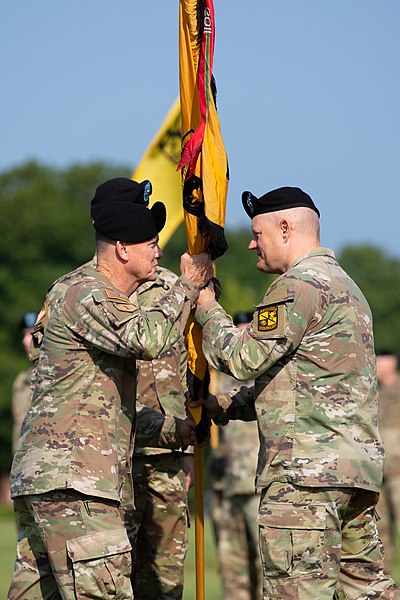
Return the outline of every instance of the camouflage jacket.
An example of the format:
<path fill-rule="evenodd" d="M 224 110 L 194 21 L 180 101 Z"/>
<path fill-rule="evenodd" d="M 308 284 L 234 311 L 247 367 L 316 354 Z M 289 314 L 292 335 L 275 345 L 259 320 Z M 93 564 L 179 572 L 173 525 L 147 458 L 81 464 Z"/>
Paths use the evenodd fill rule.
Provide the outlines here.
<path fill-rule="evenodd" d="M 32 334 L 32 338 L 29 351 L 30 358 L 32 362 L 32 370 L 31 381 L 32 393 L 34 387 L 36 378 L 38 361 L 45 331 L 48 321 L 57 301 L 63 296 L 69 286 L 80 281 L 86 268 L 91 267 L 96 268 L 96 261 L 94 257 L 92 260 L 61 276 L 54 282 L 47 291 L 46 299 L 38 315 Z"/>
<path fill-rule="evenodd" d="M 379 491 L 381 483 L 384 453 L 377 425 L 378 400 L 371 312 L 363 294 L 337 262 L 331 249 L 317 248 L 296 261 L 291 268 L 272 283 L 261 304 L 256 307 L 252 323 L 247 330 L 239 331 L 225 312 L 215 301 L 206 302 L 195 314 L 203 329 L 203 346 L 206 357 L 216 369 L 227 371 L 238 379 L 255 379 L 254 388 L 244 388 L 232 397 L 220 397 L 225 419 L 257 418 L 261 443 L 257 473 L 257 487 L 266 487 L 273 481 L 290 481 L 298 485 L 324 487 L 356 487 Z"/>
<path fill-rule="evenodd" d="M 33 362 L 32 377 L 32 386 L 36 378 L 36 368 L 45 329 L 48 321 L 56 303 L 61 297 L 69 286 L 81 280 L 83 273 L 87 267 L 96 268 L 97 262 L 96 255 L 92 260 L 78 267 L 74 270 L 58 278 L 51 286 L 48 291 L 45 302 L 40 312 L 34 329 L 30 351 L 30 356 Z M 170 452 L 171 448 L 167 449 L 159 447 L 159 444 L 164 444 L 163 438 L 157 438 L 161 423 L 159 419 L 153 419 L 152 409 L 156 408 L 149 403 L 147 407 L 145 403 L 136 402 L 136 439 L 137 443 L 146 444 L 152 444 L 163 452 Z M 158 295 L 158 300 L 167 293 L 178 278 L 175 274 L 174 279 L 169 287 L 164 285 L 160 291 L 163 292 Z M 139 288 L 141 297 L 146 295 L 144 293 L 149 285 L 151 290 L 154 282 L 142 284 Z M 129 299 L 138 307 L 137 298 L 137 292 L 134 292 Z M 173 415 L 169 413 L 167 419 L 170 421 Z M 178 413 L 175 416 L 185 416 Z M 149 302 L 150 306 L 156 304 Z M 148 453 L 154 453 L 150 449 Z M 148 371 L 151 370 L 150 364 Z"/>
<path fill-rule="evenodd" d="M 152 361 L 138 361 L 137 404 L 137 430 L 135 448 L 135 455 L 163 454 L 170 451 L 164 448 L 155 448 L 141 447 L 143 425 L 142 420 L 144 406 L 171 417 L 176 416 L 184 419 L 186 415 L 185 410 L 184 384 L 186 372 L 187 353 L 184 336 L 181 336 L 177 343 Z M 158 267 L 158 280 L 144 283 L 137 290 L 130 299 L 141 309 L 147 310 L 156 304 L 173 286 L 178 278 L 174 273 L 162 267 Z"/>
<path fill-rule="evenodd" d="M 188 279 L 179 278 L 170 292 L 157 305 L 145 313 L 139 310 L 105 277 L 89 266 L 83 269 L 76 282 L 68 286 L 63 294 L 56 302 L 45 329 L 38 361 L 36 379 L 31 407 L 28 413 L 12 466 L 10 482 L 12 496 L 42 493 L 56 489 L 72 488 L 85 494 L 118 500 L 127 474 L 130 477 L 135 424 L 136 358 L 151 360 L 181 336 L 191 303 L 197 299 L 198 290 Z M 152 426 L 149 430 L 149 444 L 179 447 L 180 443 L 175 420 L 166 418 L 160 413 L 158 423 L 156 413 L 150 410 Z"/>
<path fill-rule="evenodd" d="M 386 457 L 384 469 L 385 477 L 389 478 L 400 474 L 400 375 L 396 382 L 389 386 L 379 386 L 379 404 L 378 415 L 379 429 L 381 433 L 385 449 Z"/>

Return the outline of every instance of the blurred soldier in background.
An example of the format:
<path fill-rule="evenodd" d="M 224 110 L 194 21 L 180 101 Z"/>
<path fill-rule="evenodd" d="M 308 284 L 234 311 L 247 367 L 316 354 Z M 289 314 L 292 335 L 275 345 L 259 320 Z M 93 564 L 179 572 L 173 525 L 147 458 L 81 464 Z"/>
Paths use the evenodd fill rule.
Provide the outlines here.
<path fill-rule="evenodd" d="M 378 415 L 380 432 L 383 440 L 386 456 L 382 488 L 377 510 L 380 520 L 378 520 L 378 531 L 385 548 L 385 571 L 390 573 L 395 565 L 396 555 L 396 538 L 400 531 L 400 377 L 398 373 L 398 358 L 393 351 L 383 350 L 377 352 L 377 377 L 379 385 L 379 406 Z"/>
<path fill-rule="evenodd" d="M 13 419 L 12 442 L 12 452 L 15 452 L 21 430 L 21 425 L 30 406 L 31 400 L 31 382 L 32 368 L 31 364 L 28 368 L 18 374 L 14 381 L 12 389 L 12 415 Z M 28 358 L 29 358 L 29 349 L 32 337 L 33 330 L 37 316 L 36 312 L 31 311 L 24 314 L 19 325 L 22 337 L 22 345 Z"/>
<path fill-rule="evenodd" d="M 210 468 L 213 491 L 211 510 L 214 529 L 216 537 L 218 558 L 223 590 L 223 598 L 227 600 L 256 600 L 262 598 L 262 572 L 258 544 L 258 527 L 257 520 L 259 497 L 255 491 L 255 479 L 259 445 L 257 422 L 231 421 L 228 425 L 219 429 L 219 445 L 213 451 Z M 217 393 L 231 392 L 243 385 L 251 385 L 251 382 L 245 383 L 225 374 L 214 371 Z M 233 318 L 234 324 L 240 329 L 245 329 L 252 320 L 253 314 L 249 312 L 237 312 Z"/>
<path fill-rule="evenodd" d="M 135 510 L 127 512 L 126 525 L 135 556 L 133 563 L 133 591 L 136 600 L 181 599 L 183 591 L 184 565 L 188 542 L 188 520 L 187 493 L 193 481 L 193 454 L 187 451 L 140 447 L 140 428 L 141 415 L 140 404 L 165 415 L 185 418 L 185 397 L 186 364 L 187 352 L 183 335 L 177 343 L 153 361 L 139 361 L 137 398 L 138 402 L 138 430 L 134 454 L 133 467 Z M 151 308 L 171 289 L 177 279 L 174 273 L 162 267 L 157 268 L 157 280 L 143 283 L 130 298 L 142 311 Z"/>

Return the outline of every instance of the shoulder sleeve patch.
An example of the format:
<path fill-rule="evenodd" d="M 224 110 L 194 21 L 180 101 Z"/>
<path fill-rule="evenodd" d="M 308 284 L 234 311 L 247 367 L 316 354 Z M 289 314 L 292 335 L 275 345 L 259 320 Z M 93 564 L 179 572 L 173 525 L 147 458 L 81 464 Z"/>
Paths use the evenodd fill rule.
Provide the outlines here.
<path fill-rule="evenodd" d="M 38 314 L 33 330 L 32 335 L 32 339 L 29 352 L 31 360 L 35 360 L 38 358 L 44 335 L 44 332 L 47 325 L 48 320 L 47 311 L 47 306 L 46 301 Z"/>
<path fill-rule="evenodd" d="M 104 292 L 103 298 L 105 302 L 104 305 L 110 313 L 112 313 L 119 323 L 123 323 L 132 316 L 130 314 L 135 312 L 137 309 L 136 305 L 133 304 L 130 299 L 121 292 L 113 289 L 105 289 Z"/>
<path fill-rule="evenodd" d="M 111 311 L 113 306 L 116 311 L 128 313 L 134 312 L 137 308 L 123 293 L 113 289 L 96 289 L 92 290 L 91 294 L 96 303 L 97 304 L 101 304 L 105 307 L 106 305 Z"/>
<path fill-rule="evenodd" d="M 293 300 L 286 295 L 286 297 L 279 296 L 270 298 L 269 296 L 265 298 L 266 303 L 256 306 L 253 319 L 252 328 L 253 335 L 260 339 L 276 339 L 285 337 L 286 333 L 287 319 L 286 305 Z"/>
<path fill-rule="evenodd" d="M 279 313 L 277 305 L 273 305 L 260 308 L 257 313 L 257 328 L 259 332 L 268 331 L 272 331 L 278 328 L 279 318 Z"/>

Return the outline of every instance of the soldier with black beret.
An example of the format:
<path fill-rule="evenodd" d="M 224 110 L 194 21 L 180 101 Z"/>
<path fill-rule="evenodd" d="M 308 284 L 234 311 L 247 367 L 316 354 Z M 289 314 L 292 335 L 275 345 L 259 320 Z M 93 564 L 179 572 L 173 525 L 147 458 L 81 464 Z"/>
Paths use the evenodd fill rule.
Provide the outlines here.
<path fill-rule="evenodd" d="M 320 212 L 309 195 L 298 187 L 290 187 L 286 186 L 268 192 L 260 197 L 256 197 L 255 195 L 248 191 L 243 192 L 242 197 L 242 201 L 243 207 L 249 217 L 252 219 L 257 215 L 264 214 L 301 207 L 310 208 L 320 217 Z"/>
<path fill-rule="evenodd" d="M 131 572 L 131 546 L 121 515 L 120 506 L 133 505 L 132 480 L 132 454 L 135 437 L 136 407 L 136 359 L 151 360 L 172 345 L 182 334 L 191 307 L 213 274 L 212 264 L 207 254 L 191 257 L 186 253 L 181 258 L 181 275 L 167 294 L 151 309 L 142 312 L 128 298 L 142 282 L 156 279 L 158 260 L 162 253 L 158 246 L 158 234 L 164 225 L 166 216 L 164 205 L 157 203 L 151 209 L 132 200 L 136 198 L 145 201 L 146 187 L 118 178 L 105 186 L 112 201 L 108 204 L 104 186 L 96 191 L 96 208 L 93 221 L 96 234 L 96 261 L 64 277 L 52 290 L 51 309 L 45 304 L 37 321 L 46 318 L 46 324 L 35 338 L 38 354 L 32 404 L 25 421 L 11 470 L 10 487 L 20 530 L 14 576 L 9 593 L 9 599 L 23 598 L 27 600 L 62 597 L 67 600 L 84 597 L 132 599 Z M 147 444 L 172 448 L 184 447 L 195 441 L 194 422 L 165 416 L 150 410 Z"/>
<path fill-rule="evenodd" d="M 200 293 L 196 318 L 203 328 L 203 351 L 212 366 L 242 380 L 254 380 L 254 386 L 234 393 L 210 398 L 205 402 L 209 416 L 222 425 L 231 419 L 258 420 L 260 448 L 256 482 L 260 495 L 258 522 L 264 577 L 264 599 L 330 600 L 334 598 L 400 598 L 400 588 L 384 573 L 382 553 L 375 520 L 375 509 L 382 481 L 384 453 L 377 422 L 378 397 L 371 311 L 361 291 L 337 262 L 333 251 L 319 245 L 319 211 L 308 194 L 296 187 L 282 187 L 258 197 L 248 191 L 242 194 L 243 207 L 251 219 L 252 239 L 248 248 L 257 252 L 257 269 L 278 275 L 255 310 L 249 329 L 240 332 L 216 300 L 211 286 Z"/>
<path fill-rule="evenodd" d="M 91 202 L 91 216 L 93 221 L 95 220 L 103 208 L 117 202 L 130 202 L 145 206 L 149 206 L 149 199 L 152 192 L 152 186 L 150 180 L 145 180 L 141 182 L 137 182 L 131 179 L 123 177 L 117 177 L 106 181 L 98 186 L 95 191 L 95 194 Z"/>

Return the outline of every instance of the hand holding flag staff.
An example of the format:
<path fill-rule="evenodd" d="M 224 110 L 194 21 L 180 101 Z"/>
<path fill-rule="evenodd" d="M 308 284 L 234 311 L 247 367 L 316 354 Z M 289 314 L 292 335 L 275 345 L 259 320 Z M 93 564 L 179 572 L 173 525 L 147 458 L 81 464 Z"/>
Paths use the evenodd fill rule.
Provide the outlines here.
<path fill-rule="evenodd" d="M 215 25 L 213 0 L 180 0 L 179 31 L 180 98 L 182 119 L 182 152 L 178 170 L 182 170 L 183 205 L 188 249 L 191 255 L 207 251 L 213 260 L 223 255 L 227 248 L 224 232 L 224 228 L 229 172 L 226 153 L 221 134 L 216 107 L 216 87 L 212 72 L 215 36 Z M 194 400 L 208 395 L 209 374 L 206 361 L 201 348 L 202 337 L 201 328 L 192 317 L 188 323 L 186 331 L 188 350 L 188 388 L 190 397 Z M 195 513 L 196 535 L 196 599 L 204 599 L 204 505 L 203 482 L 203 448 L 195 446 Z M 201 409 L 193 409 L 192 415 L 197 425 L 196 430 L 198 441 L 203 441 L 208 430 L 208 419 Z"/>

